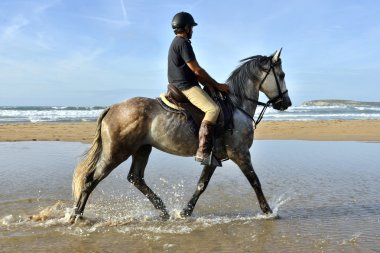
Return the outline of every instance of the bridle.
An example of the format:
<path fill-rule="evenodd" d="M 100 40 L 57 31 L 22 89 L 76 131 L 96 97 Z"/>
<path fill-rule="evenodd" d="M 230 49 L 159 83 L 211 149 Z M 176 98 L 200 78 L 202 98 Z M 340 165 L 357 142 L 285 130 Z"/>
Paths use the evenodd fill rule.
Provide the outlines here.
<path fill-rule="evenodd" d="M 238 108 L 241 110 L 246 114 L 253 120 L 255 127 L 256 128 L 258 124 L 259 124 L 263 117 L 267 108 L 274 104 L 276 104 L 282 102 L 286 93 L 288 93 L 288 89 L 282 92 L 281 89 L 279 81 L 275 71 L 274 72 L 274 67 L 280 63 L 280 61 L 275 62 L 277 63 L 272 63 L 272 61 L 271 60 L 271 65 L 267 71 L 265 76 L 261 81 L 259 85 L 259 91 L 272 69 L 276 83 L 276 84 L 278 91 L 278 95 L 275 97 L 270 99 L 265 103 L 259 101 L 245 96 L 245 100 L 246 99 L 258 105 L 264 106 L 260 113 L 256 121 L 254 118 L 254 115 L 249 115 L 246 111 L 241 108 Z"/>

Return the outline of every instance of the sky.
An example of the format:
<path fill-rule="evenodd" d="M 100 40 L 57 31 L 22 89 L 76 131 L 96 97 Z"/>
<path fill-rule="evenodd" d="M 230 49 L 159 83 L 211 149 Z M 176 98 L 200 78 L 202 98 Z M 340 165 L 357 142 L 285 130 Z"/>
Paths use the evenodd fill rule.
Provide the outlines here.
<path fill-rule="evenodd" d="M 190 12 L 198 24 L 194 29 L 192 44 L 199 64 L 218 82 L 224 82 L 239 63 L 240 59 L 255 55 L 269 55 L 279 48 L 283 48 L 281 56 L 290 97 L 296 106 L 305 101 L 319 99 L 346 99 L 364 101 L 380 101 L 380 0 L 318 0 L 279 0 L 269 1 L 247 0 L 201 0 L 195 1 L 149 0 L 0 0 L 0 106 L 74 105 L 79 106 L 107 106 L 135 96 L 156 97 L 167 88 L 167 55 L 169 46 L 174 36 L 171 26 L 172 17 L 179 11 Z M 263 93 L 259 99 L 267 101 Z"/>

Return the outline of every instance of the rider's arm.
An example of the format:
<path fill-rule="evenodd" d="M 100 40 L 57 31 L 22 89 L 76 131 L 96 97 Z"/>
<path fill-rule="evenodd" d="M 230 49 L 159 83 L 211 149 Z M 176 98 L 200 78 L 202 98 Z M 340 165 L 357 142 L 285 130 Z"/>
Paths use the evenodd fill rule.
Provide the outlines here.
<path fill-rule="evenodd" d="M 214 89 L 221 90 L 219 91 L 227 92 L 229 91 L 229 87 L 227 85 L 218 83 L 199 65 L 196 59 L 192 59 L 192 60 L 186 62 L 187 66 L 193 71 L 202 85 L 205 85 L 213 92 Z"/>

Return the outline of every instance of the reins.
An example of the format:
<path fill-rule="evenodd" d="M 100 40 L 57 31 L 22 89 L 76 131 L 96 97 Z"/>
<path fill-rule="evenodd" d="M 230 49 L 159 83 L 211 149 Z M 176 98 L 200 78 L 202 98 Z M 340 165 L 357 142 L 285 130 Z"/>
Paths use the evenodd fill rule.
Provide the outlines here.
<path fill-rule="evenodd" d="M 264 115 L 266 110 L 270 105 L 271 103 L 269 101 L 266 103 L 265 103 L 258 101 L 250 100 L 253 102 L 257 103 L 259 105 L 263 106 L 263 108 L 260 113 L 257 119 L 255 121 L 254 116 L 255 115 L 251 115 L 242 108 L 239 106 L 236 107 L 240 110 L 250 118 L 254 123 L 254 125 L 255 129 L 256 129 L 258 125 L 261 121 Z"/>

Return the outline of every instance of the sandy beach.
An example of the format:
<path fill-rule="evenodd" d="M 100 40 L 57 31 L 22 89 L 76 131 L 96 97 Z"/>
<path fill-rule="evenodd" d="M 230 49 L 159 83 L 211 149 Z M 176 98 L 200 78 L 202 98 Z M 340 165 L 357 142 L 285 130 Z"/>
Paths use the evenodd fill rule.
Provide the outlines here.
<path fill-rule="evenodd" d="M 255 138 L 262 140 L 310 140 L 333 141 L 380 141 L 380 120 L 330 120 L 328 121 L 262 121 L 256 130 Z M 7 124 L 0 124 L 0 141 L 71 141 L 87 143 L 91 142 L 96 126 L 96 122 L 87 122 L 83 123 L 29 123 Z"/>

